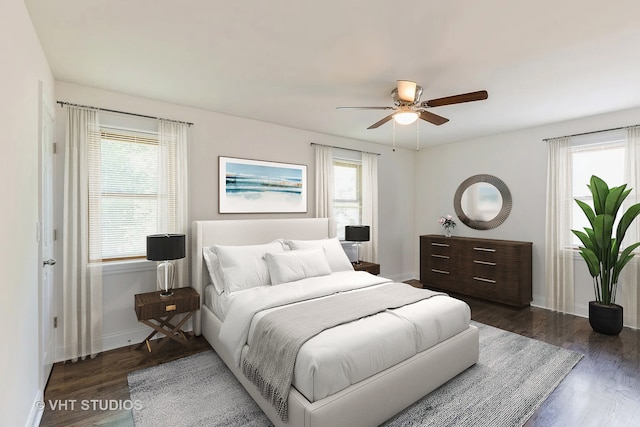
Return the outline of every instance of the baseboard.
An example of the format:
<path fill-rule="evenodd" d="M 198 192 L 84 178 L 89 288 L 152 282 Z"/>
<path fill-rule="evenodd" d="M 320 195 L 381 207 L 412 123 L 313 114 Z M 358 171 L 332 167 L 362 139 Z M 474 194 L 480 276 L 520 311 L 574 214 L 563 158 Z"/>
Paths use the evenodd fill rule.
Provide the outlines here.
<path fill-rule="evenodd" d="M 111 334 L 103 335 L 100 346 L 97 348 L 102 348 L 102 352 L 124 347 L 142 342 L 153 330 L 151 328 L 141 324 L 141 327 Z M 58 346 L 56 349 L 56 354 L 55 361 L 60 362 L 64 361 L 64 347 Z M 188 332 L 192 331 L 192 318 L 182 327 L 183 331 Z M 159 333 L 152 338 L 155 339 L 163 337 L 163 334 Z"/>
<path fill-rule="evenodd" d="M 589 316 L 589 310 L 588 305 L 576 304 L 574 306 L 574 310 L 573 314 L 580 317 L 588 318 Z"/>
<path fill-rule="evenodd" d="M 546 310 L 550 309 L 546 306 L 546 300 L 533 297 L 532 301 L 531 301 L 530 305 L 537 308 L 548 309 Z"/>
<path fill-rule="evenodd" d="M 153 331 L 145 325 L 141 325 L 142 327 L 116 333 L 112 334 L 104 335 L 102 341 L 102 349 L 105 351 L 123 347 L 141 342 Z"/>
<path fill-rule="evenodd" d="M 31 405 L 31 409 L 27 420 L 24 427 L 38 427 L 40 424 L 44 410 L 43 404 L 44 400 L 43 391 L 39 389 Z"/>
<path fill-rule="evenodd" d="M 574 308 L 572 312 L 564 313 L 571 315 L 588 319 L 589 315 L 589 309 L 588 305 L 580 304 L 574 304 Z M 552 310 L 542 303 L 534 298 L 534 301 L 532 301 L 531 306 L 547 310 Z M 639 330 L 636 327 L 626 324 L 623 326 L 635 330 Z"/>

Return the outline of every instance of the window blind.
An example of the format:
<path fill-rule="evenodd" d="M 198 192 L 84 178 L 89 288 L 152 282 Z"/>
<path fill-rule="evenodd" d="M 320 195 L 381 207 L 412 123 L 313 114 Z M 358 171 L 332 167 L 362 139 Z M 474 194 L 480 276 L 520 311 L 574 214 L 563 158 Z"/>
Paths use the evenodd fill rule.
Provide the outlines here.
<path fill-rule="evenodd" d="M 347 225 L 356 225 L 361 224 L 362 212 L 362 185 L 361 181 L 362 173 L 361 171 L 362 167 L 360 163 L 343 160 L 335 160 L 333 165 L 334 167 L 334 216 L 338 237 L 344 240 L 344 227 Z"/>
<path fill-rule="evenodd" d="M 90 220 L 101 224 L 99 235 L 90 235 L 90 261 L 100 261 L 142 258 L 146 256 L 146 235 L 158 233 L 158 221 L 160 205 L 167 200 L 167 193 L 162 191 L 162 186 L 159 179 L 159 165 L 160 153 L 157 134 L 103 127 L 90 150 Z M 171 150 L 163 154 L 171 157 Z"/>

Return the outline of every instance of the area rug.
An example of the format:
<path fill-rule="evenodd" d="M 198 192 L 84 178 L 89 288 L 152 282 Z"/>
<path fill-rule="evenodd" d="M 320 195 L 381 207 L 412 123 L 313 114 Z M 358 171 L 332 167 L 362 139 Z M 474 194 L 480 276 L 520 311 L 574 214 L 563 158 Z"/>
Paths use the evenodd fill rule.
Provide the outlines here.
<path fill-rule="evenodd" d="M 583 356 L 571 351 L 472 321 L 480 333 L 480 358 L 478 363 L 383 424 L 387 427 L 434 426 L 502 426 L 507 427 L 522 426 L 580 360 Z M 208 351 L 167 363 L 131 373 L 128 377 L 131 400 L 139 403 L 133 407 L 133 419 L 137 427 L 165 425 L 198 426 L 271 426 L 269 420 L 213 351 Z"/>

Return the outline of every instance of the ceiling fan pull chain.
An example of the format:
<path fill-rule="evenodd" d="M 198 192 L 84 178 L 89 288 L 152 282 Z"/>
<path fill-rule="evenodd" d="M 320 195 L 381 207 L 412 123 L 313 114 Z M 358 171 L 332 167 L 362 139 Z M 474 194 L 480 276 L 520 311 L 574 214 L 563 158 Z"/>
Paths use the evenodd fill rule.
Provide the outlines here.
<path fill-rule="evenodd" d="M 419 131 L 419 127 L 420 121 L 417 121 L 416 124 L 416 151 L 419 151 L 420 149 Z"/>
<path fill-rule="evenodd" d="M 393 152 L 397 151 L 396 150 L 396 123 L 394 119 L 393 121 Z"/>

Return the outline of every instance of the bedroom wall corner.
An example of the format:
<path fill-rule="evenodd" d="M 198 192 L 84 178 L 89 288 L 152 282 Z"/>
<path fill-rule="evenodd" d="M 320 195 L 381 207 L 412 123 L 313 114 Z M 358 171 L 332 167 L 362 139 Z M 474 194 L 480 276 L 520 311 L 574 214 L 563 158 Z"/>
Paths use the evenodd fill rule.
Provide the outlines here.
<path fill-rule="evenodd" d="M 414 264 L 415 248 L 413 241 L 417 240 L 413 227 L 415 218 L 418 213 L 415 208 L 416 182 L 414 178 L 415 174 L 415 150 L 399 148 L 394 152 L 391 146 L 380 146 L 379 173 L 379 258 L 381 268 L 381 275 L 396 281 L 402 281 L 417 278 L 417 271 Z"/>

